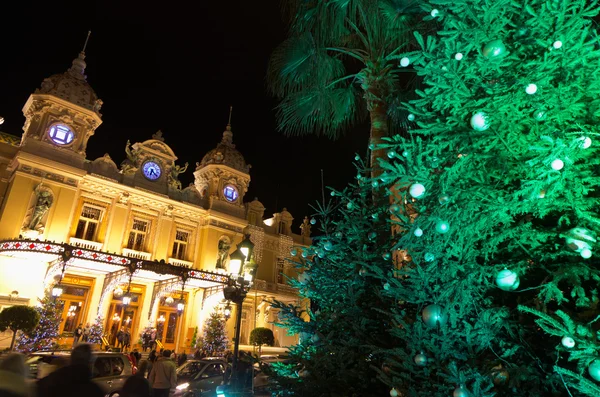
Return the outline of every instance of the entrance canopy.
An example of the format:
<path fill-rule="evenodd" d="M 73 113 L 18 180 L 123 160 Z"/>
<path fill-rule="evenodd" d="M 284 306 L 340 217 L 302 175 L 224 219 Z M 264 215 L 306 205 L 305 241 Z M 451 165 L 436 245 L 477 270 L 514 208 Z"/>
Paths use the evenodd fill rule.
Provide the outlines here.
<path fill-rule="evenodd" d="M 82 248 L 64 243 L 58 243 L 47 241 L 20 239 L 0 241 L 0 253 L 6 256 L 22 258 L 35 258 L 52 263 L 53 268 L 73 268 L 85 273 L 105 274 L 125 270 L 134 273 L 136 279 L 142 279 L 153 282 L 161 282 L 176 277 L 184 281 L 186 286 L 193 288 L 207 288 L 227 284 L 229 279 L 228 275 L 194 269 L 184 266 L 173 265 L 164 261 L 150 261 Z"/>

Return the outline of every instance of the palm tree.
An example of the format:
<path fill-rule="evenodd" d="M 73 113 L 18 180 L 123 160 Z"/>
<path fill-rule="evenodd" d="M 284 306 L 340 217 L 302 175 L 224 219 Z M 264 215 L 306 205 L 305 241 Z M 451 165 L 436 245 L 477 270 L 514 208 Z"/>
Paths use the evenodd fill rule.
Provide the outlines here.
<path fill-rule="evenodd" d="M 403 128 L 405 118 L 400 116 L 399 106 L 403 96 L 403 87 L 407 79 L 399 78 L 403 70 L 399 65 L 400 52 L 409 51 L 412 16 L 415 12 L 412 3 L 400 0 L 286 0 L 290 22 L 289 36 L 273 53 L 270 60 L 267 78 L 271 92 L 281 100 L 277 108 L 277 117 L 280 130 L 289 135 L 317 134 L 336 139 L 349 127 L 354 125 L 368 114 L 370 121 L 370 137 L 369 141 L 371 174 L 373 178 L 381 174 L 376 159 L 384 154 L 377 146 L 388 133 L 391 124 Z"/>

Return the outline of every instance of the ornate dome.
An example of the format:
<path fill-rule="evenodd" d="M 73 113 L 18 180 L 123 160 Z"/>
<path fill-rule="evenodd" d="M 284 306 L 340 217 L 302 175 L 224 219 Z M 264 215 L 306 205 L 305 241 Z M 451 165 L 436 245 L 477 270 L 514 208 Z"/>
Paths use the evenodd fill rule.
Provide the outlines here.
<path fill-rule="evenodd" d="M 77 58 L 73 60 L 72 65 L 66 72 L 53 75 L 43 80 L 41 87 L 34 92 L 37 94 L 49 94 L 58 97 L 95 112 L 100 115 L 99 111 L 102 105 L 102 102 L 86 80 L 87 76 L 84 74 L 86 65 L 84 52 L 81 52 Z"/>
<path fill-rule="evenodd" d="M 237 150 L 232 142 L 233 133 L 232 133 L 230 124 L 228 124 L 225 131 L 223 133 L 223 138 L 216 148 L 208 152 L 203 158 L 201 162 L 197 165 L 196 170 L 204 167 L 210 164 L 221 164 L 245 173 L 248 174 L 251 167 L 251 165 L 247 164 L 242 154 Z"/>

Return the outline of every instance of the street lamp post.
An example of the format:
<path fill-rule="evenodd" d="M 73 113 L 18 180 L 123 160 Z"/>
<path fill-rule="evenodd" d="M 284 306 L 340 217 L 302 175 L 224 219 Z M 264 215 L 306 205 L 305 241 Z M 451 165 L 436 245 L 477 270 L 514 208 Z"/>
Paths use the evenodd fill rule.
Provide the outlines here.
<path fill-rule="evenodd" d="M 236 250 L 230 256 L 229 266 L 230 273 L 228 285 L 223 289 L 224 298 L 232 302 L 236 305 L 236 311 L 234 347 L 231 373 L 235 386 L 239 385 L 238 363 L 239 359 L 239 349 L 241 330 L 241 323 L 243 302 L 246 296 L 248 291 L 252 286 L 258 266 L 255 262 L 253 256 L 253 252 L 254 244 L 250 241 L 249 234 L 238 246 Z"/>

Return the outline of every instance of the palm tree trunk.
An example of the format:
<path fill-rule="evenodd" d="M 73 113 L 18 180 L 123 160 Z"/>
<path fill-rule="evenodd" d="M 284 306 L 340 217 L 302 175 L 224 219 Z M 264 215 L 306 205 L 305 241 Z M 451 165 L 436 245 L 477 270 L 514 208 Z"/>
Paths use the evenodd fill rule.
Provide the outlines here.
<path fill-rule="evenodd" d="M 8 350 L 13 351 L 16 337 L 17 330 L 13 330 L 13 334 L 11 342 L 10 349 Z"/>
<path fill-rule="evenodd" d="M 376 147 L 382 142 L 382 138 L 388 136 L 388 104 L 380 100 L 372 100 L 368 105 L 371 123 L 369 144 L 375 146 L 375 148 L 371 150 L 370 158 L 371 178 L 374 179 L 378 178 L 382 173 L 379 163 L 377 159 L 383 157 L 385 154 L 385 150 Z M 375 97 L 379 97 L 378 93 L 374 93 L 371 89 L 371 92 Z"/>

